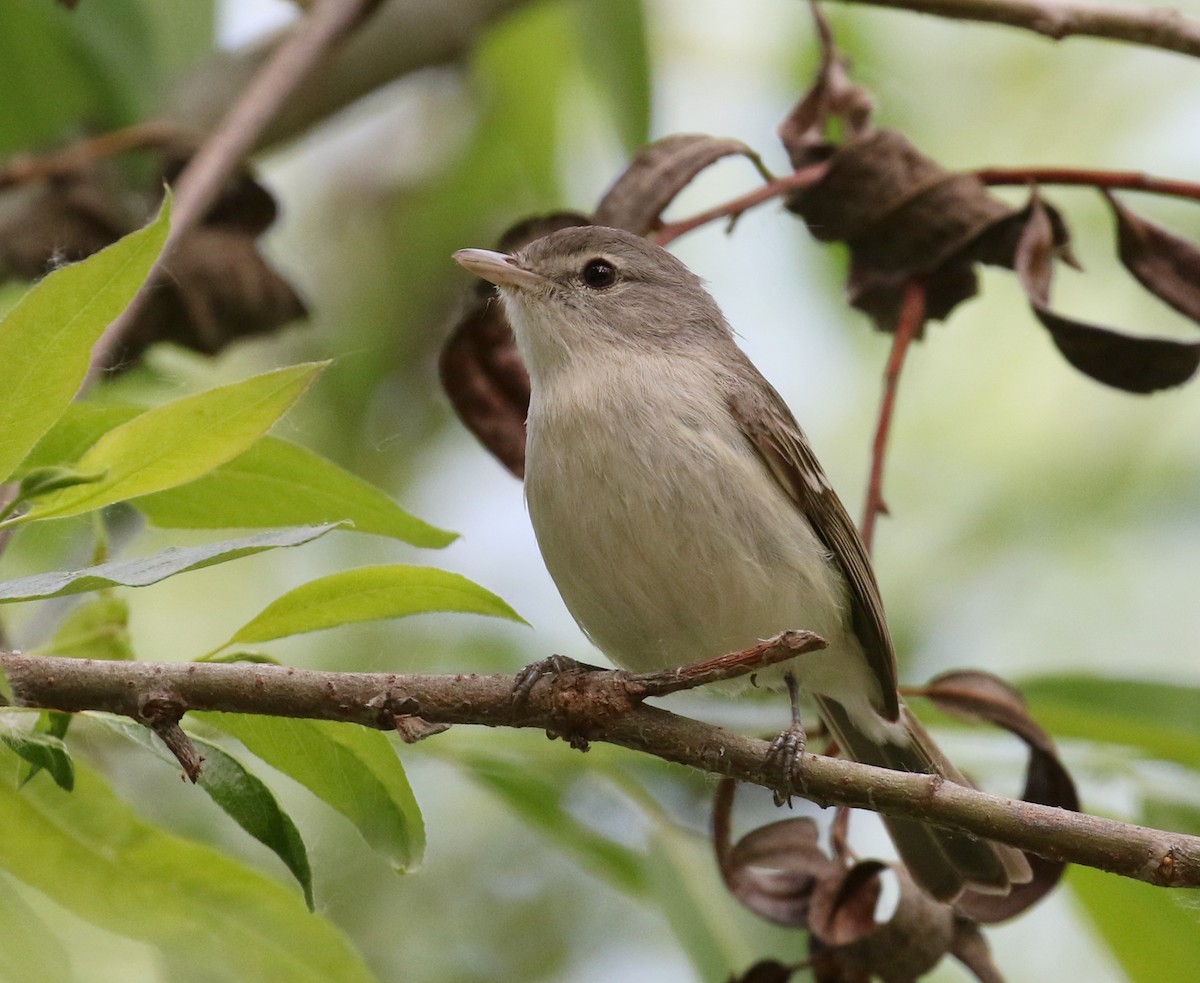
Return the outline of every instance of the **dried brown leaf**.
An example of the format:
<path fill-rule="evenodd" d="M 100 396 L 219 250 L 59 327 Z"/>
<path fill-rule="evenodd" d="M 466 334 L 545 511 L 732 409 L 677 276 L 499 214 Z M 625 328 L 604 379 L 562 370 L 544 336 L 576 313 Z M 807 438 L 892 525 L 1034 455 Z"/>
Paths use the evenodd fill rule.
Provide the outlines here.
<path fill-rule="evenodd" d="M 937 677 L 920 691 L 943 711 L 962 718 L 994 724 L 1018 736 L 1030 749 L 1023 800 L 1078 812 L 1080 805 L 1074 783 L 1059 757 L 1051 737 L 1029 714 L 1021 693 L 1001 678 L 982 671 L 954 671 Z M 1016 886 L 1005 897 L 967 891 L 955 904 L 956 910 L 976 921 L 990 924 L 1008 919 L 1028 909 L 1053 889 L 1061 878 L 1066 864 L 1031 854 L 1025 854 L 1034 874 L 1030 881 Z"/>
<path fill-rule="evenodd" d="M 1200 366 L 1200 342 L 1185 343 L 1167 339 L 1133 336 L 1059 315 L 1048 307 L 1053 272 L 1054 230 L 1046 211 L 1035 195 L 1029 210 L 1029 216 L 1017 247 L 1015 269 L 1037 318 L 1047 328 L 1056 346 L 1070 364 L 1093 379 L 1126 391 L 1143 394 L 1180 385 L 1189 380 Z"/>
<path fill-rule="evenodd" d="M 0 279 L 11 277 L 30 280 L 43 276 L 57 265 L 80 260 L 105 247 L 135 227 L 136 222 L 122 203 L 117 186 L 98 171 L 91 170 L 66 178 L 56 179 L 35 190 L 10 192 L 6 199 L 12 201 L 24 196 L 24 202 L 15 206 L 0 230 Z"/>
<path fill-rule="evenodd" d="M 744 973 L 738 976 L 730 977 L 728 983 L 787 983 L 797 970 L 774 960 L 763 960 L 754 964 Z"/>
<path fill-rule="evenodd" d="M 826 159 L 836 149 L 828 136 L 829 124 L 835 118 L 842 123 L 843 138 L 850 139 L 866 135 L 870 130 L 873 101 L 868 91 L 850 82 L 845 61 L 835 47 L 830 27 L 819 5 L 812 1 L 810 8 L 818 34 L 821 51 L 821 60 L 813 83 L 778 129 L 778 135 L 788 154 L 794 169 L 798 170 Z"/>
<path fill-rule="evenodd" d="M 992 960 L 989 946 L 976 924 L 965 919 L 957 919 L 955 927 L 954 938 L 949 951 L 971 971 L 981 983 L 1005 983 L 1003 978 Z"/>
<path fill-rule="evenodd" d="M 809 819 L 795 817 L 752 830 L 735 845 L 720 868 L 729 892 L 744 905 L 766 920 L 785 927 L 807 928 L 811 895 L 822 878 L 841 870 L 817 845 L 818 834 L 816 825 Z"/>
<path fill-rule="evenodd" d="M 643 236 L 658 226 L 662 213 L 676 196 L 702 171 L 727 156 L 740 155 L 749 158 L 761 172 L 762 166 L 758 156 L 749 146 L 738 140 L 699 134 L 677 134 L 655 141 L 642 149 L 619 178 L 612 184 L 599 203 L 594 216 L 594 224 L 624 229 Z"/>
<path fill-rule="evenodd" d="M 479 280 L 473 287 L 471 298 L 443 347 L 439 361 L 441 383 L 460 419 L 485 447 L 517 478 L 524 477 L 525 423 L 530 395 L 529 377 L 517 351 L 512 332 L 492 285 Z M 590 224 L 588 216 L 572 212 L 560 212 L 524 219 L 502 234 L 497 248 L 510 253 L 534 240 L 559 229 Z"/>
<path fill-rule="evenodd" d="M 930 898 L 901 867 L 868 860 L 821 881 L 813 896 L 810 914 L 811 931 L 821 947 L 814 949 L 814 962 L 819 951 L 826 965 L 835 953 L 842 979 L 881 979 L 890 983 L 911 983 L 924 975 L 939 963 L 953 942 L 955 917 L 951 908 Z M 880 876 L 889 869 L 897 879 L 900 891 L 894 912 L 886 922 L 876 922 L 874 915 L 882 887 Z"/>
<path fill-rule="evenodd" d="M 1130 211 L 1111 193 L 1104 191 L 1104 195 L 1112 209 L 1117 222 L 1119 256 L 1122 262 L 1145 288 L 1185 316 L 1195 321 L 1200 321 L 1200 248 Z"/>

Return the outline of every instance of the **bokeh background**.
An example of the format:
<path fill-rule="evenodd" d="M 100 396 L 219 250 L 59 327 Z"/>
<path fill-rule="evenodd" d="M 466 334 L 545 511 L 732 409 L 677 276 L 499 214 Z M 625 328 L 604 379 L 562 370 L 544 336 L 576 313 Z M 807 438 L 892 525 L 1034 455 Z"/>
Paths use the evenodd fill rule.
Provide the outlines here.
<path fill-rule="evenodd" d="M 325 572 L 371 562 L 426 562 L 465 574 L 507 599 L 531 627 L 447 615 L 360 626 L 276 643 L 271 654 L 299 666 L 398 671 L 509 671 L 553 651 L 597 662 L 542 569 L 519 486 L 459 425 L 437 383 L 436 356 L 470 284 L 448 255 L 461 246 L 491 246 L 504 226 L 530 213 L 562 207 L 589 210 L 643 141 L 678 131 L 738 137 L 787 170 L 773 131 L 805 86 L 818 58 L 806 7 L 795 0 L 497 1 L 428 5 L 430 22 L 461 24 L 444 63 L 410 72 L 265 148 L 256 165 L 283 210 L 265 248 L 308 301 L 310 319 L 273 337 L 240 343 L 213 361 L 165 347 L 98 397 L 148 402 L 300 359 L 335 358 L 320 384 L 278 431 L 383 486 L 411 511 L 462 536 L 438 555 L 347 533 L 283 555 L 258 556 L 131 593 L 133 642 L 139 659 L 181 661 L 208 651 L 282 590 Z M 1012 680 L 1083 674 L 1200 687 L 1200 389 L 1194 386 L 1142 398 L 1103 388 L 1070 369 L 1030 314 L 1010 273 L 985 270 L 980 294 L 912 351 L 901 385 L 875 559 L 907 682 L 918 683 L 947 668 L 983 667 Z M 339 924 L 383 981 L 719 981 L 759 957 L 802 958 L 804 938 L 759 924 L 723 896 L 706 843 L 710 782 L 609 747 L 581 756 L 539 734 L 465 729 L 401 751 L 429 828 L 424 868 L 398 878 L 332 813 L 280 776 L 273 782 L 311 844 L 319 912 Z M 858 81 L 875 92 L 880 123 L 900 129 L 945 167 L 1075 165 L 1194 177 L 1200 152 L 1200 65 L 1181 56 L 1084 39 L 1058 44 L 1016 31 L 866 7 L 830 5 L 829 16 Z M 297 15 L 283 0 L 192 0 L 187 5 L 86 0 L 72 13 L 41 0 L 7 0 L 0 8 L 0 155 L 28 152 L 168 108 L 202 122 L 217 52 L 240 53 Z M 744 216 L 732 234 L 707 226 L 672 247 L 707 281 L 751 356 L 791 404 L 852 513 L 859 514 L 888 341 L 842 301 L 843 251 L 814 243 L 797 220 L 772 202 Z M 1062 889 L 1025 917 L 988 933 L 1008 980 L 1186 980 L 1164 949 L 1195 953 L 1199 899 L 1073 871 Z M 1085 740 L 1068 729 L 1062 745 L 1088 810 L 1200 832 L 1200 777 L 1175 759 L 1156 760 L 1130 746 L 1124 733 Z M 1081 318 L 1168 337 L 1194 337 L 1195 327 L 1147 297 L 1115 262 L 1109 213 L 1093 191 L 1053 189 L 1047 195 L 1067 213 L 1086 272 L 1060 274 L 1055 306 Z M 286 881 L 282 867 L 162 764 L 122 752 L 79 738 L 141 813 Z M 56 924 L 80 981 L 205 979 L 202 965 L 166 970 L 155 951 L 80 922 L 44 898 L 4 881 Z M 1024 754 L 1015 741 L 943 726 L 937 733 L 961 766 L 998 791 L 1018 791 Z M 5 577 L 87 558 L 75 523 L 27 535 L 5 558 Z M 681 217 L 752 188 L 757 177 L 745 161 L 728 160 L 702 175 L 668 213 Z M 732 706 L 715 697 L 672 700 L 672 708 L 767 731 L 785 720 L 781 697 Z M 1133 195 L 1124 200 L 1186 237 L 1200 234 L 1199 206 Z M 15 638 L 34 645 L 62 611 L 49 603 L 13 619 Z M 124 548 L 133 553 L 207 538 L 140 528 Z M 598 839 L 623 844 L 641 859 L 635 869 L 604 862 Z M 889 849 L 873 819 L 854 820 L 864 853 Z M 745 795 L 745 823 L 775 816 L 765 799 Z M 439 44 L 433 32 L 396 39 L 399 47 Z M 966 980 L 965 970 L 947 963 L 931 979 Z"/>

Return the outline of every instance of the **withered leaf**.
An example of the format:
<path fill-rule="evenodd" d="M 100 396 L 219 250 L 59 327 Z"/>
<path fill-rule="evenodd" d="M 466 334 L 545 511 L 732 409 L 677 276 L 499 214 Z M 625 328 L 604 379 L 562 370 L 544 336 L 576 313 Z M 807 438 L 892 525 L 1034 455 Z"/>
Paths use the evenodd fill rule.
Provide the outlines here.
<path fill-rule="evenodd" d="M 796 971 L 795 967 L 790 967 L 770 959 L 758 961 L 741 975 L 730 977 L 728 983 L 788 983 Z"/>
<path fill-rule="evenodd" d="M 1077 811 L 1080 805 L 1074 783 L 1060 759 L 1050 736 L 1029 714 L 1019 691 L 993 674 L 973 670 L 944 673 L 933 680 L 920 692 L 942 710 L 959 717 L 993 724 L 1011 732 L 1025 742 L 1029 749 L 1026 783 L 1021 797 L 1026 801 Z M 1012 917 L 1026 910 L 1051 891 L 1060 879 L 1066 864 L 1026 853 L 1034 875 L 1028 883 L 1016 885 L 1006 897 L 967 892 L 955 904 L 956 910 L 978 922 L 995 923 Z"/>
<path fill-rule="evenodd" d="M 956 919 L 954 936 L 950 952 L 970 970 L 981 983 L 1005 983 L 994 963 L 986 940 L 975 923 L 964 918 Z"/>
<path fill-rule="evenodd" d="M 974 263 L 987 261 L 1011 267 L 1020 231 L 1024 226 L 1020 213 L 992 195 L 975 175 L 948 171 L 919 151 L 902 133 L 878 129 L 846 142 L 831 154 L 824 177 L 789 196 L 787 207 L 803 219 L 812 235 L 820 241 L 843 241 L 851 251 L 847 287 L 850 304 L 870 315 L 879 329 L 890 332 L 896 329 L 906 283 L 917 277 L 925 289 L 926 319 L 941 319 L 978 291 Z M 1066 240 L 1065 227 L 1059 227 L 1053 240 L 1057 248 Z"/>
<path fill-rule="evenodd" d="M 274 270 L 259 252 L 254 236 L 232 227 L 208 227 L 201 225 L 183 236 L 146 301 L 113 351 L 107 369 L 118 372 L 129 368 L 151 344 L 166 340 L 207 355 L 214 355 L 239 338 L 265 334 L 306 315 L 305 305 L 289 282 Z"/>
<path fill-rule="evenodd" d="M 442 349 L 439 360 L 440 381 L 458 416 L 479 441 L 516 477 L 523 478 L 525 451 L 525 423 L 530 395 L 530 383 L 504 312 L 492 285 L 480 280 L 473 285 L 471 298 Z M 592 224 L 587 216 L 573 212 L 558 212 L 526 219 L 509 228 L 500 238 L 498 249 L 511 253 L 536 239 L 563 228 Z"/>
<path fill-rule="evenodd" d="M 718 786 L 713 807 L 713 842 L 720 872 L 728 890 L 745 906 L 765 920 L 787 927 L 807 928 L 810 898 L 819 878 L 841 872 L 842 867 L 819 848 L 817 826 L 808 818 L 787 819 L 753 830 L 735 844 L 731 844 L 731 816 L 736 784 L 732 779 L 723 779 Z"/>
<path fill-rule="evenodd" d="M 746 156 L 762 172 L 759 156 L 746 144 L 736 139 L 715 137 L 703 134 L 676 134 L 656 141 L 643 148 L 607 191 L 599 203 L 594 216 L 594 224 L 623 229 L 644 236 L 659 224 L 661 214 L 676 196 L 702 171 L 719 160 L 732 155 Z"/>
<path fill-rule="evenodd" d="M 1017 246 L 1015 269 L 1037 319 L 1047 328 L 1056 346 L 1070 364 L 1093 379 L 1126 391 L 1143 394 L 1179 385 L 1189 380 L 1200 366 L 1200 342 L 1186 343 L 1167 339 L 1133 336 L 1059 315 L 1048 307 L 1053 272 L 1054 230 L 1048 215 L 1035 195 L 1031 203 L 1028 219 Z"/>
<path fill-rule="evenodd" d="M 869 133 L 873 101 L 868 91 L 850 82 L 844 59 L 836 49 L 830 27 L 818 3 L 810 2 L 810 8 L 818 34 L 821 52 L 821 60 L 813 83 L 778 129 L 778 135 L 789 156 L 794 169 L 798 170 L 824 160 L 835 150 L 827 135 L 829 121 L 836 118 L 842 122 L 843 136 L 849 140 Z"/>
<path fill-rule="evenodd" d="M 1112 194 L 1104 189 L 1103 194 L 1112 209 L 1117 222 L 1119 258 L 1145 288 L 1184 315 L 1195 321 L 1200 321 L 1200 248 L 1130 211 Z"/>
<path fill-rule="evenodd" d="M 11 277 L 30 280 L 43 276 L 56 265 L 78 261 L 107 246 L 135 227 L 135 219 L 122 204 L 117 186 L 98 170 L 89 171 L 52 180 L 36 190 L 9 192 L 6 198 L 13 200 L 24 193 L 25 201 L 17 205 L 0 229 L 0 279 Z"/>
<path fill-rule="evenodd" d="M 955 916 L 950 907 L 930 898 L 899 865 L 885 865 L 876 861 L 865 861 L 822 881 L 814 893 L 810 915 L 814 962 L 820 961 L 827 970 L 836 959 L 840 976 L 818 974 L 818 978 L 843 979 L 880 979 L 893 983 L 910 983 L 922 977 L 940 962 L 953 941 Z M 881 874 L 889 869 L 897 879 L 900 891 L 894 912 L 886 922 L 875 921 L 875 910 L 882 886 Z"/>

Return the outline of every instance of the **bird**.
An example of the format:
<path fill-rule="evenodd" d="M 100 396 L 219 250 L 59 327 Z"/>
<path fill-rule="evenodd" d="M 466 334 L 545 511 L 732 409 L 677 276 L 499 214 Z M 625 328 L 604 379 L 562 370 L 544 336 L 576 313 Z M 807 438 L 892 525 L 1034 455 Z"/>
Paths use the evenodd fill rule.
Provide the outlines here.
<path fill-rule="evenodd" d="M 786 403 L 736 343 L 731 327 L 700 278 L 672 253 L 641 236 L 604 226 L 579 226 L 552 232 L 511 254 L 464 248 L 452 256 L 462 267 L 495 285 L 531 381 L 524 478 L 527 507 L 542 557 L 568 609 L 585 634 L 614 665 L 638 672 L 674 667 L 741 650 L 790 628 L 809 629 L 826 639 L 827 647 L 788 663 L 786 682 L 809 696 L 838 746 L 858 762 L 966 783 L 898 695 L 895 655 L 876 578 L 862 540 Z M 968 889 L 1001 894 L 1032 876 L 1024 855 L 1016 849 L 907 818 L 883 817 L 898 853 L 916 882 L 936 899 L 951 901 Z"/>

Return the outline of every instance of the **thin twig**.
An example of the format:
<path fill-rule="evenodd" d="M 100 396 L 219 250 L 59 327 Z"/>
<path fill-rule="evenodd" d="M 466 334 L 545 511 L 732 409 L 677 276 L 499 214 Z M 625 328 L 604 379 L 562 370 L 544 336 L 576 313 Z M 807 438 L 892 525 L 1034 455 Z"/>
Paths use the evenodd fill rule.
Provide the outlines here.
<path fill-rule="evenodd" d="M 1191 199 L 1200 201 L 1200 183 L 1158 177 L 1135 171 L 1114 171 L 1061 167 L 990 167 L 977 169 L 973 173 L 987 185 L 1071 185 L 1133 190 Z"/>
<path fill-rule="evenodd" d="M 753 191 L 687 219 L 663 225 L 652 237 L 655 242 L 664 246 L 686 233 L 714 221 L 725 218 L 736 218 L 749 209 L 773 199 L 813 185 L 820 181 L 828 170 L 828 164 L 820 163 L 770 181 Z"/>
<path fill-rule="evenodd" d="M 913 11 L 947 18 L 1000 24 L 1025 29 L 1055 40 L 1062 40 L 1071 36 L 1100 38 L 1163 49 L 1200 58 L 1200 23 L 1166 7 L 1104 4 L 1081 0 L 839 0 L 839 2 Z"/>
<path fill-rule="evenodd" d="M 162 120 L 149 120 L 116 130 L 82 139 L 65 147 L 40 155 L 25 154 L 11 158 L 0 170 L 0 190 L 19 185 L 72 176 L 96 161 L 140 149 L 153 148 L 187 147 L 198 143 L 200 138 L 197 132 L 174 122 Z"/>
<path fill-rule="evenodd" d="M 318 0 L 301 23 L 294 28 L 189 162 L 176 183 L 171 228 L 163 250 L 147 278 L 146 283 L 121 315 L 111 323 L 93 350 L 90 378 L 94 378 L 104 367 L 122 337 L 137 316 L 180 240 L 202 219 L 226 181 L 244 161 L 256 143 L 259 135 L 286 103 L 298 85 L 330 49 L 354 25 L 373 0 Z"/>
<path fill-rule="evenodd" d="M 104 710 L 143 720 L 148 701 L 166 699 L 184 710 L 210 710 L 353 722 L 380 729 L 393 729 L 391 709 L 401 705 L 430 722 L 550 729 L 563 717 L 554 686 L 537 685 L 520 705 L 512 701 L 513 675 L 417 675 L 318 672 L 266 665 L 156 664 L 0 654 L 0 661 L 18 705 L 67 711 Z M 1161 886 L 1200 887 L 1200 837 L 1162 831 L 983 793 L 930 775 L 897 772 L 810 754 L 804 761 L 804 796 L 823 805 L 836 803 L 916 819 L 994 839 L 1049 858 L 1087 865 Z M 594 725 L 587 736 L 698 769 L 779 790 L 784 778 L 769 763 L 769 743 L 641 704 L 614 715 L 598 697 Z M 611 679 L 616 701 L 627 695 L 626 673 L 588 674 Z M 571 713 L 578 719 L 582 708 L 574 706 Z"/>
<path fill-rule="evenodd" d="M 919 336 L 924 325 L 926 308 L 925 286 L 918 278 L 906 281 L 900 313 L 884 375 L 884 388 L 872 450 L 871 469 L 861 530 L 862 538 L 869 554 L 872 548 L 877 516 L 888 512 L 882 492 L 885 457 L 900 375 L 906 353 L 912 341 Z"/>

